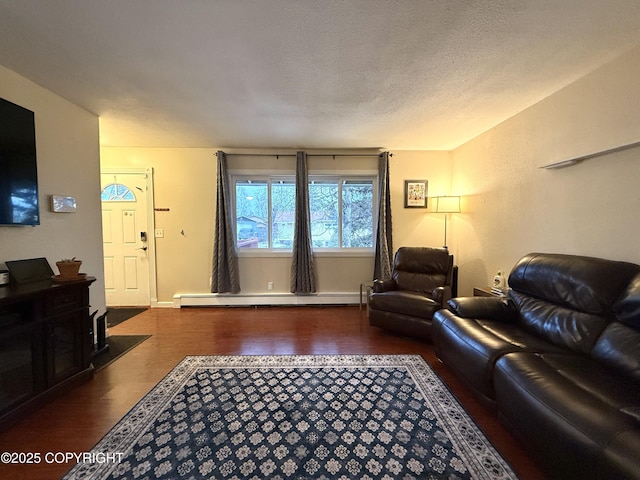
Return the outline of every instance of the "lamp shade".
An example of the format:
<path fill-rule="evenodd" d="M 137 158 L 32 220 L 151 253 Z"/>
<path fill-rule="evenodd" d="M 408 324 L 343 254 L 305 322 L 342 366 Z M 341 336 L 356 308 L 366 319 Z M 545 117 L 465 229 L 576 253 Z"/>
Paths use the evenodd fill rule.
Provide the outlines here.
<path fill-rule="evenodd" d="M 435 203 L 435 213 L 457 213 L 461 212 L 460 207 L 460 196 L 442 196 L 438 197 L 434 197 Z"/>

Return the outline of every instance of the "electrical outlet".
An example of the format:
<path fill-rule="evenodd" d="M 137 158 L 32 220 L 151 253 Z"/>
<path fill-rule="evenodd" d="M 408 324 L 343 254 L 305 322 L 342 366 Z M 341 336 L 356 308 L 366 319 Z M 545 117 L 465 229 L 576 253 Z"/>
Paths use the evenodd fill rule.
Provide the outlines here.
<path fill-rule="evenodd" d="M 164 236 L 164 230 L 162 229 L 155 229 L 155 237 L 158 238 L 163 238 Z"/>
<path fill-rule="evenodd" d="M 274 289 L 274 282 L 268 282 L 267 287 L 268 290 L 271 291 Z"/>

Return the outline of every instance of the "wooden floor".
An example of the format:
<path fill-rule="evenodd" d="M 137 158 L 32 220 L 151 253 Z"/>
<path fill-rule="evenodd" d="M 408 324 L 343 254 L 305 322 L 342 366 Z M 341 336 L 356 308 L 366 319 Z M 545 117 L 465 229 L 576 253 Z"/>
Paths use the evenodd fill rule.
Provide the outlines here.
<path fill-rule="evenodd" d="M 0 435 L 0 452 L 37 452 L 43 456 L 48 452 L 78 453 L 90 450 L 128 410 L 158 382 L 186 355 L 347 354 L 419 354 L 436 370 L 489 438 L 522 479 L 544 479 L 543 475 L 518 444 L 490 413 L 481 406 L 457 380 L 446 366 L 437 361 L 431 344 L 394 335 L 368 325 L 366 314 L 355 307 L 264 307 L 260 308 L 213 308 L 151 309 L 109 330 L 110 335 L 133 334 L 152 334 L 150 338 L 96 374 L 93 379 L 37 411 Z M 74 462 L 54 464 L 41 463 L 37 465 L 0 465 L 0 479 L 58 479 L 71 468 Z"/>

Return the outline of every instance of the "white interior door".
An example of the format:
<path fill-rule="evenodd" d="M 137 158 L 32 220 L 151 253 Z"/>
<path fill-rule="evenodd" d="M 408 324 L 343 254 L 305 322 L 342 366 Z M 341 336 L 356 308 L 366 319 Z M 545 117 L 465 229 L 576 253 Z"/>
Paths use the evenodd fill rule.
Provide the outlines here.
<path fill-rule="evenodd" d="M 111 306 L 150 306 L 150 244 L 151 236 L 147 205 L 148 173 L 135 172 L 101 173 L 103 240 L 106 305 Z"/>

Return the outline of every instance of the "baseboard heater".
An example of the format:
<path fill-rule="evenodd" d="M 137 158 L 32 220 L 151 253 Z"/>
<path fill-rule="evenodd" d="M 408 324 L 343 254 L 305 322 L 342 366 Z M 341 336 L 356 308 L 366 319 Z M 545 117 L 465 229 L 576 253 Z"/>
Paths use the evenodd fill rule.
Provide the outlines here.
<path fill-rule="evenodd" d="M 329 305 L 357 305 L 360 301 L 360 297 L 358 292 L 323 292 L 319 293 L 306 295 L 295 295 L 290 293 L 222 294 L 191 294 L 187 293 L 183 294 L 175 294 L 173 298 L 175 308 L 188 307 L 241 306 L 262 306 Z"/>

